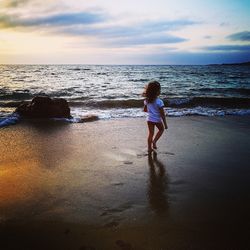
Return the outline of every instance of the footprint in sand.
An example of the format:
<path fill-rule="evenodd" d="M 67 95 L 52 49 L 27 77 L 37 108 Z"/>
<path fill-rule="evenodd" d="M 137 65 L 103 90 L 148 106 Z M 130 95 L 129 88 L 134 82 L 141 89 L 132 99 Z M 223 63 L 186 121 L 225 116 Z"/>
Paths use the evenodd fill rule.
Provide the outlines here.
<path fill-rule="evenodd" d="M 117 240 L 116 243 L 117 247 L 118 246 L 123 250 L 132 250 L 133 249 L 130 243 L 126 242 L 122 240 Z"/>
<path fill-rule="evenodd" d="M 120 206 L 113 208 L 106 208 L 105 211 L 99 216 L 108 216 L 113 214 L 122 213 L 127 210 L 132 208 L 133 205 L 132 204 L 128 202 L 128 203 L 121 204 Z"/>
<path fill-rule="evenodd" d="M 173 155 L 176 155 L 174 153 L 170 152 L 160 152 L 159 154 Z"/>
<path fill-rule="evenodd" d="M 146 153 L 137 154 L 137 158 L 142 158 L 148 156 L 148 153 L 144 152 Z"/>
<path fill-rule="evenodd" d="M 124 164 L 129 165 L 133 164 L 133 162 L 131 161 L 123 161 Z"/>
<path fill-rule="evenodd" d="M 112 222 L 105 224 L 104 227 L 111 228 L 117 228 L 115 227 L 119 226 L 119 222 L 117 221 L 112 221 Z"/>
<path fill-rule="evenodd" d="M 122 183 L 117 182 L 119 183 L 114 183 L 111 185 L 116 186 L 121 186 L 125 184 L 121 182 Z"/>

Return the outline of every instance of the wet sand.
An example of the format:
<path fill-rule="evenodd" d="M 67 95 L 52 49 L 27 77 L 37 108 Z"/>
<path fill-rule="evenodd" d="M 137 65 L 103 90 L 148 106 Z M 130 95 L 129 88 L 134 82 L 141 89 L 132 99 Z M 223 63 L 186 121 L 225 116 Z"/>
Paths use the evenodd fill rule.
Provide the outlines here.
<path fill-rule="evenodd" d="M 250 243 L 250 117 L 192 117 L 168 118 L 169 129 L 160 140 L 157 156 L 147 157 L 146 152 L 146 137 L 147 131 L 144 119 L 125 119 L 78 124 L 66 124 L 35 122 L 26 122 L 0 130 L 0 249 L 155 249 L 250 249 Z"/>

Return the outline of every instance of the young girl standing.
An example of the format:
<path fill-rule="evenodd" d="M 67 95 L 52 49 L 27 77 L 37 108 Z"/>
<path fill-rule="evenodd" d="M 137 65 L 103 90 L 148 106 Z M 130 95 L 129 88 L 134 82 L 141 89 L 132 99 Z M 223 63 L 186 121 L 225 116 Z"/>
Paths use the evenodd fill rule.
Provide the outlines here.
<path fill-rule="evenodd" d="M 164 108 L 163 110 L 164 105 L 163 101 L 159 98 L 157 97 L 160 95 L 161 87 L 159 82 L 155 81 L 150 81 L 152 82 L 149 82 L 143 94 L 144 97 L 146 97 L 144 101 L 144 112 L 147 112 L 147 122 L 149 134 L 148 135 L 148 152 L 150 153 L 154 150 L 152 149 L 157 149 L 156 143 L 164 132 L 164 128 L 166 129 L 168 128 L 165 115 Z M 154 132 L 156 126 L 158 130 L 154 138 Z"/>

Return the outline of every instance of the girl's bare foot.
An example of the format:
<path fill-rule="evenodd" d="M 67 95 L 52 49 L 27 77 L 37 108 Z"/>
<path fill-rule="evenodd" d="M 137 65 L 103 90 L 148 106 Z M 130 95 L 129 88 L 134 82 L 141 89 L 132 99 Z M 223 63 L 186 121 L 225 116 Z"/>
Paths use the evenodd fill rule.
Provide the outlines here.
<path fill-rule="evenodd" d="M 156 143 L 154 142 L 151 144 L 153 145 L 153 149 L 157 149 Z"/>

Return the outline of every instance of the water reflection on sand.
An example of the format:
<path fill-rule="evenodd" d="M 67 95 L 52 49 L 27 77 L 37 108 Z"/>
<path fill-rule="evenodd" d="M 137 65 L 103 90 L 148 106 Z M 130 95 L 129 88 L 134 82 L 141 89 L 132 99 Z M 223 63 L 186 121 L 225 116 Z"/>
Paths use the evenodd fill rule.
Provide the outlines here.
<path fill-rule="evenodd" d="M 160 216 L 165 215 L 167 214 L 169 206 L 168 199 L 168 176 L 167 174 L 165 165 L 158 159 L 157 154 L 153 154 L 148 156 L 149 173 L 149 177 L 148 190 L 147 192 L 149 205 L 151 209 L 155 214 Z"/>

